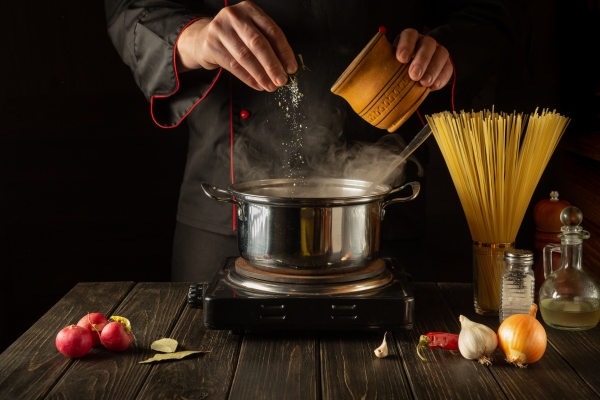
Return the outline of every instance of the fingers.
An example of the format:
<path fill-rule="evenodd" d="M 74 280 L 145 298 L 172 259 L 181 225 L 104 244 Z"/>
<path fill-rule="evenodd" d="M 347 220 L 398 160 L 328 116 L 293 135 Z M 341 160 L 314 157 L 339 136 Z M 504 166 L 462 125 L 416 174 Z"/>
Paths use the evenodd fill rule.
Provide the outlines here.
<path fill-rule="evenodd" d="M 449 57 L 448 57 L 441 71 L 430 87 L 433 91 L 441 89 L 446 86 L 451 79 L 454 71 L 454 68 L 451 61 Z"/>
<path fill-rule="evenodd" d="M 412 63 L 409 67 L 409 77 L 432 90 L 438 90 L 444 87 L 449 81 L 453 72 L 453 67 L 451 62 L 449 53 L 446 48 L 438 44 L 432 37 L 421 35 L 415 30 L 410 28 L 401 32 L 397 40 L 396 53 L 397 59 L 403 63 Z"/>
<path fill-rule="evenodd" d="M 196 39 L 201 44 L 196 47 L 195 58 L 201 67 L 206 69 L 225 68 L 249 86 L 257 90 L 262 91 L 268 85 L 263 78 L 263 84 L 259 83 L 257 79 L 253 75 L 253 71 L 249 71 L 239 60 L 253 56 L 250 53 L 245 51 L 245 45 L 229 21 L 221 17 L 217 16 L 206 27 Z M 254 68 L 254 75 L 260 75 L 256 72 L 258 68 Z M 244 61 L 245 65 L 252 61 Z"/>
<path fill-rule="evenodd" d="M 396 50 L 397 57 L 400 62 L 405 64 L 411 61 L 415 52 L 415 48 L 420 35 L 415 29 L 409 28 L 402 31 L 397 39 Z"/>
<path fill-rule="evenodd" d="M 260 43 L 257 49 L 257 52 L 260 56 L 261 50 L 265 50 L 269 56 L 273 53 L 279 62 L 277 64 L 282 66 L 286 74 L 292 74 L 297 72 L 298 67 L 295 56 L 283 32 L 274 21 L 255 6 L 258 10 L 251 15 L 256 28 L 260 31 L 268 43 Z"/>
<path fill-rule="evenodd" d="M 271 18 L 251 2 L 243 2 L 234 6 L 224 8 L 206 27 L 202 32 L 203 45 L 198 53 L 199 63 L 205 68 L 216 65 L 226 69 L 250 86 L 258 90 L 274 91 L 288 82 L 288 73 L 293 73 L 298 69 L 294 54 L 282 31 Z"/>

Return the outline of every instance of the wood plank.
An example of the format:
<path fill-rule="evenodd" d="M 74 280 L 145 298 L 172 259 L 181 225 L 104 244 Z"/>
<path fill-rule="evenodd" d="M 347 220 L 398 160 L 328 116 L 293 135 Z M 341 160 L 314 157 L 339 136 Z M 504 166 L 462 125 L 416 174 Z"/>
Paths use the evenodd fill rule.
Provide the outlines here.
<path fill-rule="evenodd" d="M 286 331 L 284 332 L 258 332 L 248 333 L 244 335 L 239 359 L 229 398 L 233 400 L 261 399 L 265 400 L 304 399 L 319 399 L 318 386 L 319 379 L 316 350 L 317 344 L 315 333 Z"/>
<path fill-rule="evenodd" d="M 187 302 L 187 290 L 190 284 L 182 283 L 138 283 L 112 314 L 129 318 L 135 338 L 134 345 L 122 352 L 112 352 L 104 348 L 97 348 L 85 357 L 78 360 L 67 370 L 49 394 L 51 398 L 83 399 L 90 398 L 132 399 L 139 393 L 148 374 L 148 365 L 137 363 L 151 357 L 155 352 L 149 348 L 153 341 L 164 337 L 170 333 Z"/>
<path fill-rule="evenodd" d="M 489 368 L 463 358 L 460 353 L 440 350 L 425 350 L 426 362 L 416 356 L 416 345 L 420 335 L 429 331 L 459 332 L 458 315 L 462 314 L 476 322 L 484 323 L 496 331 L 499 324 L 496 317 L 484 317 L 474 313 L 471 284 L 413 284 L 417 308 L 415 326 L 412 330 L 392 332 L 387 339 L 391 354 L 385 359 L 377 359 L 372 352 L 382 342 L 382 332 L 270 332 L 235 335 L 227 331 L 207 330 L 202 323 L 202 311 L 187 306 L 187 283 L 150 283 L 108 282 L 78 284 L 16 342 L 0 355 L 0 398 L 132 398 L 147 399 L 170 398 L 262 399 L 417 398 L 421 399 L 506 398 L 598 398 L 600 351 L 596 344 L 600 338 L 600 326 L 582 333 L 547 329 L 550 344 L 544 358 L 522 370 L 504 362 L 499 350 L 494 355 L 494 364 Z M 115 353 L 97 347 L 83 359 L 71 360 L 57 352 L 54 345 L 55 332 L 92 310 L 127 317 L 131 320 L 136 338 L 135 346 L 121 353 Z M 182 350 L 211 350 L 208 354 L 189 357 L 183 360 L 149 364 L 138 363 L 156 353 L 150 349 L 150 342 L 165 336 L 177 339 Z"/>
<path fill-rule="evenodd" d="M 459 314 L 451 308 L 440 289 L 432 282 L 431 284 L 414 284 L 415 305 L 416 309 L 414 329 L 409 332 L 395 332 L 403 361 L 416 397 L 422 399 L 465 399 L 474 398 L 497 399 L 506 399 L 493 376 L 487 368 L 476 361 L 467 360 L 457 351 L 448 351 L 437 349 L 427 349 L 422 353 L 428 361 L 423 361 L 417 356 L 416 349 L 420 335 L 430 332 L 447 332 L 460 333 Z M 469 286 L 471 285 L 452 284 L 459 286 Z"/>
<path fill-rule="evenodd" d="M 202 310 L 186 307 L 183 313 L 170 337 L 179 342 L 178 350 L 195 350 L 210 351 L 210 353 L 190 357 L 180 361 L 162 362 L 146 367 L 151 371 L 138 398 L 143 399 L 201 399 L 205 398 L 216 399 L 227 399 L 241 345 L 241 336 L 232 334 L 228 331 L 209 330 L 204 327 Z"/>
<path fill-rule="evenodd" d="M 538 317 L 542 322 L 546 330 L 548 339 L 551 346 L 576 370 L 578 375 L 587 383 L 598 397 L 600 397 L 600 370 L 600 344 L 600 324 L 592 329 L 584 331 L 568 331 L 560 330 L 549 327 L 544 323 L 542 318 Z"/>
<path fill-rule="evenodd" d="M 529 365 L 525 368 L 519 368 L 504 361 L 504 356 L 499 349 L 493 354 L 493 363 L 489 368 L 508 397 L 513 398 L 568 398 L 587 399 L 598 398 L 595 394 L 572 368 L 550 344 L 543 357 L 538 361 Z M 499 325 L 498 317 L 482 316 L 475 313 L 473 305 L 473 293 L 470 285 L 439 284 L 452 307 L 454 314 L 463 314 L 473 321 L 487 325 L 497 332 Z M 571 343 L 565 342 L 563 347 L 565 354 L 575 350 L 575 342 L 571 340 Z M 589 363 L 591 357 L 587 357 L 588 368 L 593 367 Z"/>
<path fill-rule="evenodd" d="M 374 350 L 381 345 L 384 336 L 383 332 L 323 332 L 320 336 L 321 382 L 323 399 L 390 399 L 397 398 L 404 399 L 412 397 L 409 383 L 403 368 L 403 359 L 398 352 L 393 333 L 389 332 L 386 339 L 390 351 L 388 356 L 380 359 L 375 356 Z"/>
<path fill-rule="evenodd" d="M 110 315 L 125 297 L 134 285 L 132 282 L 114 282 L 101 284 L 91 283 L 79 283 L 72 289 L 15 342 L 0 355 L 0 398 L 4 399 L 17 398 L 39 398 L 46 394 L 60 376 L 73 365 L 84 361 L 78 360 L 73 360 L 59 353 L 55 346 L 55 338 L 60 329 L 70 324 L 76 324 L 87 312 L 100 312 Z"/>

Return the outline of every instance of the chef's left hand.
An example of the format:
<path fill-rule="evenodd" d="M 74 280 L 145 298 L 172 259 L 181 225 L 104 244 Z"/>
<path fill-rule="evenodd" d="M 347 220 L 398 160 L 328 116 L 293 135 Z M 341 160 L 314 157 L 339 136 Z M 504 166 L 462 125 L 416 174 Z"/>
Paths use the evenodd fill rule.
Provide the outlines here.
<path fill-rule="evenodd" d="M 444 47 L 438 44 L 434 38 L 420 34 L 416 29 L 408 28 L 401 32 L 396 41 L 396 57 L 402 63 L 407 63 L 411 62 L 409 69 L 409 75 L 412 80 L 419 81 L 422 86 L 429 87 L 433 91 L 443 88 L 449 81 L 452 76 L 453 68 L 448 50 Z"/>

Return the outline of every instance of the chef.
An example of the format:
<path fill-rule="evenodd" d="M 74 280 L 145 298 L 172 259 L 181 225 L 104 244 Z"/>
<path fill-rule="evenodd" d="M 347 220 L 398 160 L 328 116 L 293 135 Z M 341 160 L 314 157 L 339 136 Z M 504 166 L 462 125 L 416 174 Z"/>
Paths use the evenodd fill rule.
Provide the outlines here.
<path fill-rule="evenodd" d="M 402 63 L 409 63 L 410 78 L 431 89 L 431 93 L 421 107 L 395 134 L 400 141 L 410 140 L 422 125 L 422 115 L 452 109 L 470 109 L 474 97 L 510 58 L 515 46 L 515 32 L 510 23 L 515 17 L 501 0 L 370 0 L 276 0 L 252 1 L 105 0 L 109 35 L 122 59 L 131 69 L 136 82 L 149 101 L 151 118 L 161 127 L 172 128 L 185 123 L 189 131 L 188 157 L 180 193 L 173 250 L 172 277 L 174 281 L 209 281 L 223 258 L 238 255 L 235 214 L 230 204 L 214 201 L 203 193 L 200 183 L 204 181 L 221 188 L 265 173 L 271 178 L 304 176 L 307 168 L 325 169 L 316 164 L 333 153 L 339 154 L 359 143 L 377 142 L 389 133 L 371 126 L 355 114 L 345 100 L 331 93 L 330 87 L 379 29 L 395 44 L 396 57 Z M 382 228 L 384 241 L 393 251 L 401 243 L 423 243 L 424 200 L 386 213 Z M 425 162 L 428 154 L 424 150 L 416 155 L 418 162 Z M 292 140 L 300 141 L 301 147 L 290 144 Z M 296 90 L 288 89 L 291 82 Z"/>

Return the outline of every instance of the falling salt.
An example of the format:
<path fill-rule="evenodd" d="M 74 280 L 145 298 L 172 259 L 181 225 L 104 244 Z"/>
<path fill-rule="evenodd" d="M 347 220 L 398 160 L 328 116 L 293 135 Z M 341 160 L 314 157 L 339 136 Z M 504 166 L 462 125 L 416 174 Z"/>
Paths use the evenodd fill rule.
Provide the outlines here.
<path fill-rule="evenodd" d="M 284 152 L 289 157 L 284 162 L 283 168 L 286 168 L 285 176 L 288 178 L 304 178 L 302 172 L 304 161 L 302 156 L 303 138 L 302 132 L 304 128 L 301 122 L 303 117 L 299 107 L 303 97 L 299 90 L 297 79 L 291 79 L 288 84 L 278 89 L 276 93 L 278 103 L 283 112 L 283 121 L 286 132 L 289 132 L 289 140 L 281 144 Z"/>

